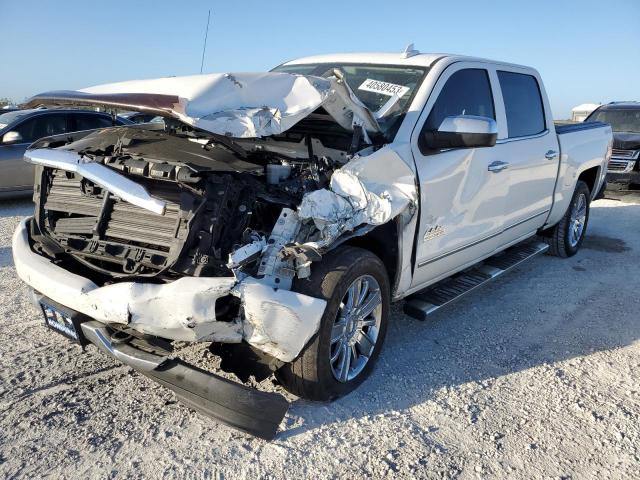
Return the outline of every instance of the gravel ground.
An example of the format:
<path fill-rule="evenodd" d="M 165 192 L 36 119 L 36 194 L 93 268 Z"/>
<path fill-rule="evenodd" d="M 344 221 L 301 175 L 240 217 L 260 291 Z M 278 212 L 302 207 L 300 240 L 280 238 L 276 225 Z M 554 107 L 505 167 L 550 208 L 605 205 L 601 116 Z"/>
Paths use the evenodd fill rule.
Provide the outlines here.
<path fill-rule="evenodd" d="M 502 478 L 640 478 L 640 228 L 640 196 L 594 202 L 587 240 L 579 254 L 567 261 L 543 255 L 422 323 L 402 315 L 400 305 L 395 306 L 385 348 L 373 376 L 353 394 L 328 405 L 294 400 L 276 441 L 264 442 L 210 421 L 177 403 L 170 392 L 89 347 L 86 353 L 45 328 L 38 312 L 27 301 L 27 291 L 13 270 L 10 237 L 19 220 L 32 210 L 28 202 L 0 203 L 0 451 L 0 478 L 140 478 L 144 477 L 251 478 L 417 477 Z M 186 347 L 182 356 L 200 363 L 212 360 L 200 347 Z M 278 390 L 267 380 L 261 388 Z"/>

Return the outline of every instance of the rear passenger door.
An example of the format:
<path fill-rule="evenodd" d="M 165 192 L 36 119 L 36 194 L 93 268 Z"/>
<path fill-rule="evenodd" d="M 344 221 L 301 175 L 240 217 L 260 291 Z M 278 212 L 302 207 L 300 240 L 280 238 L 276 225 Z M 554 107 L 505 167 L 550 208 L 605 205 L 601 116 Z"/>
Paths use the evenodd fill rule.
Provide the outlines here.
<path fill-rule="evenodd" d="M 69 127 L 69 131 L 74 132 L 78 131 L 91 130 L 102 128 L 110 127 L 113 125 L 113 121 L 110 116 L 87 112 L 79 112 L 75 113 L 69 114 L 70 123 Z"/>
<path fill-rule="evenodd" d="M 512 242 L 534 231 L 543 225 L 550 210 L 559 166 L 559 148 L 548 104 L 537 73 L 529 69 L 505 67 L 498 65 L 495 72 L 499 84 L 500 106 L 498 114 L 506 128 L 506 136 L 500 137 L 497 142 L 504 160 L 509 163 L 509 181 L 504 222 L 505 226 L 504 238 L 505 242 Z"/>

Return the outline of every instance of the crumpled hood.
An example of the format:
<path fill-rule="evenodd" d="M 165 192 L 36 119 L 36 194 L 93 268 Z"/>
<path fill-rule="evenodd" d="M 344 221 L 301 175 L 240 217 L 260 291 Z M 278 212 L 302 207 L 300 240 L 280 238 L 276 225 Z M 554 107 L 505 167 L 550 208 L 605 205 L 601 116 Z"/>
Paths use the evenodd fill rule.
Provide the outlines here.
<path fill-rule="evenodd" d="M 380 128 L 372 112 L 364 106 L 345 82 L 336 76 L 326 78 L 278 72 L 261 73 L 221 73 L 123 82 L 96 86 L 76 91 L 53 91 L 36 95 L 27 101 L 26 106 L 47 105 L 89 105 L 140 111 L 176 118 L 187 124 L 215 134 L 239 138 L 253 138 L 279 134 L 287 130 L 322 106 L 338 124 L 351 131 L 354 125 L 361 125 L 369 132 L 378 132 Z"/>
<path fill-rule="evenodd" d="M 640 149 L 640 133 L 628 132 L 614 132 L 613 137 L 613 148 L 617 149 L 630 150 L 635 150 Z"/>

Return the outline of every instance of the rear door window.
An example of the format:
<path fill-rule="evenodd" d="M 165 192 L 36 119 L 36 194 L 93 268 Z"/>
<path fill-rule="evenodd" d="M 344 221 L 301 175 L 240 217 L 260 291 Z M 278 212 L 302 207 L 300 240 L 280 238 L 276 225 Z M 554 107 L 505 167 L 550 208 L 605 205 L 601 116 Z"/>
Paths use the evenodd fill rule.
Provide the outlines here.
<path fill-rule="evenodd" d="M 431 110 L 424 128 L 429 131 L 437 130 L 445 118 L 449 116 L 466 115 L 476 115 L 495 119 L 495 111 L 490 82 L 487 71 L 483 69 L 463 69 L 452 74 L 446 82 Z"/>
<path fill-rule="evenodd" d="M 71 114 L 71 125 L 70 127 L 72 131 L 76 131 L 91 130 L 100 128 L 111 127 L 113 123 L 111 117 L 107 116 L 92 114 L 88 114 Z"/>
<path fill-rule="evenodd" d="M 67 131 L 66 124 L 66 114 L 41 114 L 26 120 L 15 128 L 14 130 L 21 134 L 22 138 L 22 143 L 31 143 L 41 138 L 64 133 Z"/>
<path fill-rule="evenodd" d="M 542 133 L 546 128 L 543 103 L 537 80 L 534 76 L 524 74 L 502 71 L 497 72 L 504 102 L 507 121 L 508 133 L 509 138 L 528 136 Z"/>

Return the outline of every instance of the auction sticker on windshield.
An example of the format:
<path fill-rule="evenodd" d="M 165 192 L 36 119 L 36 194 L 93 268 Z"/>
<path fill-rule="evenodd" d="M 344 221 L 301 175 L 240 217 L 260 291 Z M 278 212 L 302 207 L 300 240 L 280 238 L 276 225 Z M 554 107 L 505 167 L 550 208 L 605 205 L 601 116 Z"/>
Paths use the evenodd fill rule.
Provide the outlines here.
<path fill-rule="evenodd" d="M 404 86 L 372 79 L 366 79 L 357 89 L 390 96 L 398 95 L 396 96 L 401 97 L 410 90 L 409 87 Z"/>

